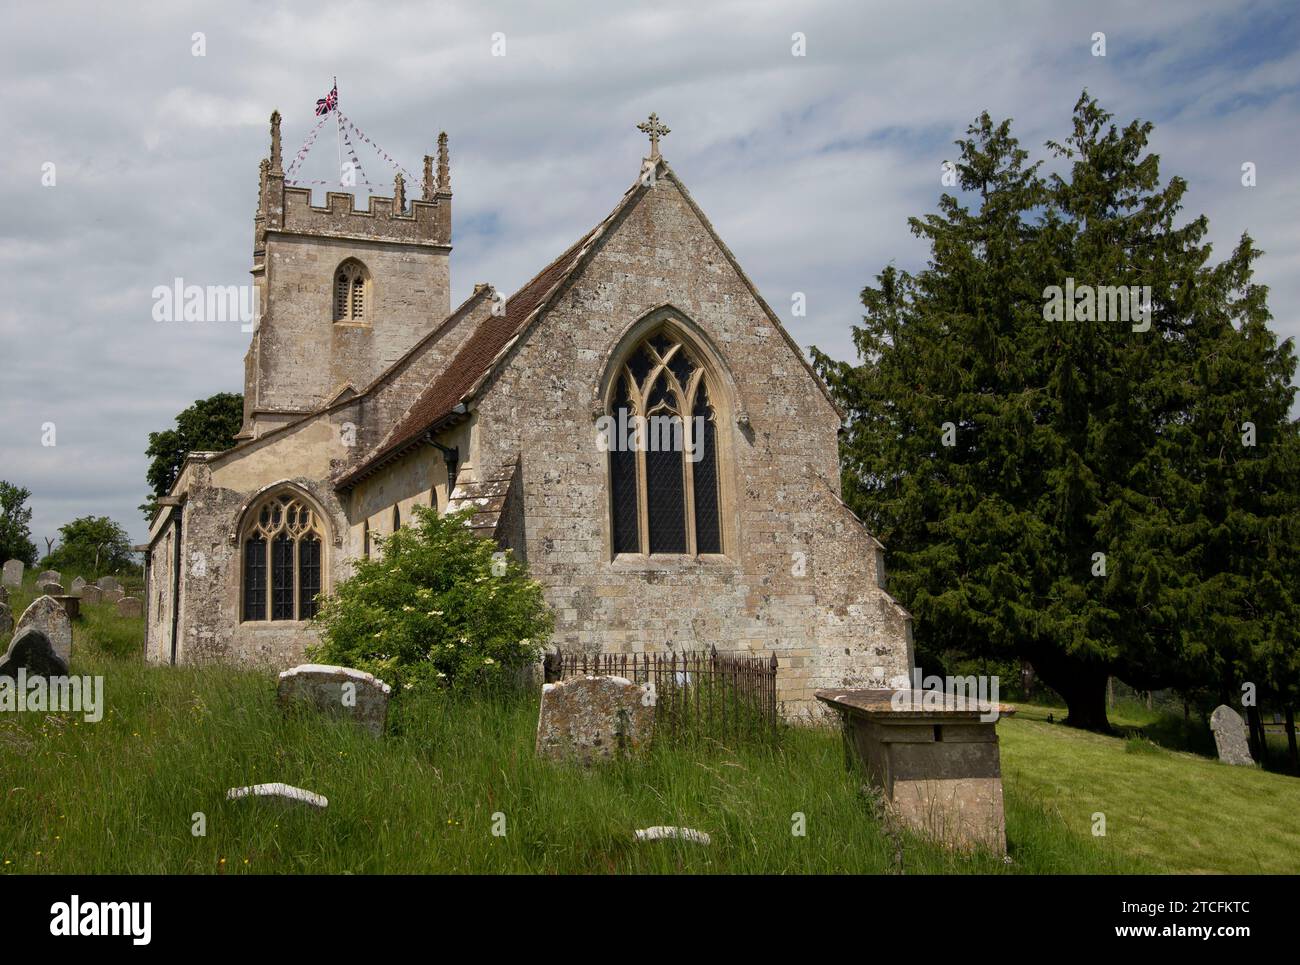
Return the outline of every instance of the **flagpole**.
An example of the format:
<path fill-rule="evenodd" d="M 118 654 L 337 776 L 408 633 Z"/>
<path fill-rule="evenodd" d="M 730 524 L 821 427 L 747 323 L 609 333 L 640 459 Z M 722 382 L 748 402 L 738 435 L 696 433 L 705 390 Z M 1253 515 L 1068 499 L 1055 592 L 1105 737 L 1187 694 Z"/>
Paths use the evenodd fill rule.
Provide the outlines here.
<path fill-rule="evenodd" d="M 341 156 L 342 156 L 341 148 L 342 132 L 341 119 L 339 114 L 338 99 L 336 95 L 335 100 L 334 112 L 336 116 L 336 138 L 338 157 L 338 162 L 339 182 L 341 187 L 345 187 L 342 179 L 343 177 Z M 333 77 L 333 90 L 337 93 L 337 76 Z"/>

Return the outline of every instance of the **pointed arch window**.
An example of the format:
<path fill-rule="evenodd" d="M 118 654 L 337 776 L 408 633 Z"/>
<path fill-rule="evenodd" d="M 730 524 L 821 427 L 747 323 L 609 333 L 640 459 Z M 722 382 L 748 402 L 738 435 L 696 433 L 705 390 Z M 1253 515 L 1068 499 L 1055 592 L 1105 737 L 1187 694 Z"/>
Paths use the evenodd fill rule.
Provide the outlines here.
<path fill-rule="evenodd" d="M 242 539 L 242 620 L 247 621 L 309 620 L 318 610 L 317 596 L 323 590 L 323 523 L 318 512 L 293 492 L 269 496 L 248 515 Z"/>
<path fill-rule="evenodd" d="M 335 322 L 368 323 L 369 276 L 364 264 L 354 259 L 348 259 L 337 267 L 334 279 L 334 297 L 333 318 Z"/>
<path fill-rule="evenodd" d="M 608 412 L 611 437 L 609 441 L 612 547 L 614 554 L 721 554 L 723 549 L 719 491 L 717 414 L 704 367 L 689 347 L 669 330 L 660 330 L 639 344 L 618 371 Z"/>

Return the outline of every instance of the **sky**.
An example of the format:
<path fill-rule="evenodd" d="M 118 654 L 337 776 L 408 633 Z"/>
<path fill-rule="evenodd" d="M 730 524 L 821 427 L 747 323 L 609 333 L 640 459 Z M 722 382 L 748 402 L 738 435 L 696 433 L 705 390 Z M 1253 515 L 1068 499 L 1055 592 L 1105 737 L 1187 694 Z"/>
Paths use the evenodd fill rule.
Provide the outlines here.
<path fill-rule="evenodd" d="M 268 114 L 281 110 L 286 165 L 315 124 L 314 106 L 337 75 L 343 113 L 417 177 L 441 130 L 449 133 L 453 199 L 452 305 L 486 281 L 510 293 L 608 213 L 636 176 L 648 143 L 635 126 L 654 111 L 671 129 L 662 151 L 798 344 L 852 360 L 859 291 L 887 264 L 918 270 L 928 254 L 906 222 L 935 209 L 953 143 L 980 112 L 1013 120 L 1013 131 L 1036 159 L 1049 157 L 1043 142 L 1067 135 L 1072 107 L 1085 87 L 1119 122 L 1150 120 L 1163 174 L 1188 180 L 1185 212 L 1208 215 L 1217 258 L 1248 230 L 1266 255 L 1256 264 L 1280 335 L 1300 335 L 1300 20 L 1295 3 L 1171 2 L 726 2 L 586 3 L 272 2 L 75 4 L 8 2 L 0 16 L 0 213 L 0 478 L 31 489 L 32 533 L 41 553 L 62 524 L 82 515 L 109 515 L 142 543 L 147 440 L 196 399 L 241 388 L 249 334 L 236 322 L 155 321 L 156 286 L 248 284 L 259 160 L 268 154 Z M 334 178 L 338 149 L 329 126 L 298 174 L 305 179 Z M 393 169 L 363 147 L 358 154 L 376 193 L 390 195 Z M 796 291 L 806 299 L 806 315 L 792 316 Z M 1254 164 L 1255 186 L 1241 183 L 1245 163 Z"/>

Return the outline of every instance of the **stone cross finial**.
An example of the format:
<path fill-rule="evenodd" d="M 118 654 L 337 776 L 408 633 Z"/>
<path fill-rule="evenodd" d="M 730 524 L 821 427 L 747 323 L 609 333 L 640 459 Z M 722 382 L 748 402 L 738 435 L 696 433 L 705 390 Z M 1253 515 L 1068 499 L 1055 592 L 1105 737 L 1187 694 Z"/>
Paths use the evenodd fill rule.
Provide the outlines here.
<path fill-rule="evenodd" d="M 422 201 L 429 202 L 434 200 L 435 185 L 433 179 L 433 158 L 429 155 L 424 155 L 423 163 Z"/>
<path fill-rule="evenodd" d="M 438 190 L 442 192 L 450 192 L 450 182 L 448 148 L 448 138 L 445 131 L 439 134 L 438 143 Z"/>
<path fill-rule="evenodd" d="M 404 176 L 399 172 L 395 175 L 394 186 L 394 195 L 393 208 L 394 212 L 401 212 L 405 211 L 406 205 Z"/>
<path fill-rule="evenodd" d="M 281 134 L 280 135 L 281 116 L 277 109 L 272 114 L 270 119 L 271 133 L 271 147 L 270 166 L 273 171 L 279 173 L 282 169 Z"/>
<path fill-rule="evenodd" d="M 652 113 L 646 122 L 637 125 L 637 129 L 649 135 L 651 148 L 650 158 L 660 158 L 659 138 L 671 133 L 670 129 L 661 123 L 656 113 Z"/>

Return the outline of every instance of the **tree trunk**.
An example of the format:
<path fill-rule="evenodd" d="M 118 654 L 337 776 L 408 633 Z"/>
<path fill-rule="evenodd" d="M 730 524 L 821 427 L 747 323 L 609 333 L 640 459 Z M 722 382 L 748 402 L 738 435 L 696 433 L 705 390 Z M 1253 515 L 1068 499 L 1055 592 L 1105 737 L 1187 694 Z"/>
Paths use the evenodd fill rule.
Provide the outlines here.
<path fill-rule="evenodd" d="M 1065 724 L 1102 733 L 1110 733 L 1106 703 L 1108 672 L 1095 664 L 1084 664 L 1065 658 L 1054 659 L 1050 657 L 1034 659 L 1035 669 L 1044 682 L 1065 699 L 1069 712 Z"/>
<path fill-rule="evenodd" d="M 1257 706 L 1249 706 L 1247 711 L 1250 739 L 1255 758 L 1261 765 L 1266 762 L 1267 752 L 1267 745 L 1266 738 L 1263 728 L 1262 718 Z"/>
<path fill-rule="evenodd" d="M 1288 756 L 1293 770 L 1300 771 L 1300 753 L 1298 753 L 1294 709 L 1293 705 L 1287 705 L 1285 709 L 1285 722 L 1288 745 Z"/>

